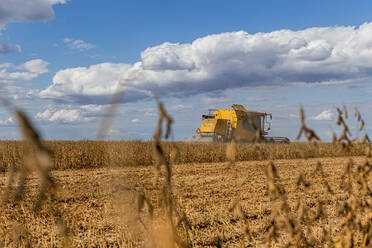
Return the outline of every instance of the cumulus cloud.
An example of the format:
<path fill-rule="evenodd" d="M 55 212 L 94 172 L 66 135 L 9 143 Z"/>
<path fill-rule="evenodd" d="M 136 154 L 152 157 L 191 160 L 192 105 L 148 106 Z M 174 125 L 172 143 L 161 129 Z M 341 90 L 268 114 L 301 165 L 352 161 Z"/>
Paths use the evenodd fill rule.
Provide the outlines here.
<path fill-rule="evenodd" d="M 114 93 L 120 80 L 126 84 L 127 90 L 124 100 L 128 102 L 141 100 L 147 98 L 153 91 L 162 96 L 186 96 L 208 92 L 220 92 L 224 90 L 233 88 L 292 84 L 305 84 L 309 85 L 348 82 L 355 80 L 362 80 L 367 81 L 372 79 L 372 23 L 366 23 L 358 27 L 350 26 L 311 28 L 297 31 L 281 30 L 268 33 L 262 33 L 250 34 L 243 31 L 211 35 L 197 39 L 191 43 L 181 44 L 167 42 L 155 47 L 151 47 L 142 52 L 140 61 L 132 65 L 108 63 L 95 65 L 88 67 L 71 68 L 57 72 L 53 80 L 53 84 L 41 92 L 39 96 L 57 99 L 66 99 L 84 104 L 88 102 L 96 102 L 98 97 Z"/>
<path fill-rule="evenodd" d="M 48 72 L 47 66 L 48 64 L 48 62 L 44 61 L 41 59 L 35 59 L 26 62 L 23 64 L 16 67 L 18 69 L 23 70 L 21 69 L 26 70 L 32 73 L 41 74 Z"/>
<path fill-rule="evenodd" d="M 44 21 L 54 18 L 54 12 L 52 8 L 53 5 L 66 3 L 66 0 L 0 0 L 0 25 L 4 28 L 7 23 L 14 22 Z"/>
<path fill-rule="evenodd" d="M 333 118 L 333 114 L 331 110 L 325 110 L 323 111 L 319 114 L 310 118 L 312 120 L 332 120 Z"/>
<path fill-rule="evenodd" d="M 15 65 L 11 63 L 6 63 L 0 64 L 0 83 L 13 83 L 17 81 L 24 80 L 29 80 L 33 79 L 37 77 L 41 74 L 48 72 L 47 66 L 48 62 L 44 61 L 41 59 L 36 59 L 25 62 L 24 64 L 19 65 Z"/>
<path fill-rule="evenodd" d="M 36 118 L 42 120 L 47 120 L 51 122 L 58 122 L 69 123 L 84 122 L 92 120 L 90 119 L 92 118 L 84 117 L 82 114 L 79 110 L 75 109 L 68 109 L 70 110 L 62 109 L 58 110 L 54 112 L 52 112 L 48 109 L 41 113 L 37 113 Z"/>
<path fill-rule="evenodd" d="M 69 38 L 65 38 L 63 41 L 72 49 L 83 50 L 87 50 L 95 48 L 96 46 L 83 40 L 76 40 Z"/>
<path fill-rule="evenodd" d="M 5 30 L 7 24 L 11 22 L 23 22 L 42 21 L 46 21 L 54 18 L 54 12 L 52 6 L 56 4 L 62 4 L 66 3 L 66 0 L 0 0 L 0 35 L 3 30 Z M 8 45 L 0 42 L 0 55 L 10 53 L 21 52 L 22 50 L 20 45 Z"/>
<path fill-rule="evenodd" d="M 101 63 L 101 64 L 93 65 L 89 67 L 80 67 L 67 69 L 57 72 L 53 78 L 53 85 L 39 93 L 42 98 L 49 98 L 62 99 L 66 101 L 70 100 L 74 102 L 84 103 L 88 102 L 93 103 L 100 102 L 99 98 L 103 96 L 104 99 L 108 100 L 112 93 L 114 93 L 118 88 L 119 82 L 122 76 L 127 70 L 131 68 L 131 65 L 127 64 Z"/>
<path fill-rule="evenodd" d="M 97 118 L 101 113 L 104 107 L 97 105 L 85 105 L 78 108 L 74 108 L 70 106 L 61 106 L 64 107 L 59 109 L 54 106 L 49 106 L 42 112 L 37 113 L 35 117 L 38 120 L 46 122 L 63 123 L 69 123 L 71 124 L 91 121 Z"/>
<path fill-rule="evenodd" d="M 101 105 L 90 104 L 88 105 L 84 105 L 80 107 L 83 110 L 89 113 L 101 113 L 99 112 L 103 111 L 104 107 Z"/>

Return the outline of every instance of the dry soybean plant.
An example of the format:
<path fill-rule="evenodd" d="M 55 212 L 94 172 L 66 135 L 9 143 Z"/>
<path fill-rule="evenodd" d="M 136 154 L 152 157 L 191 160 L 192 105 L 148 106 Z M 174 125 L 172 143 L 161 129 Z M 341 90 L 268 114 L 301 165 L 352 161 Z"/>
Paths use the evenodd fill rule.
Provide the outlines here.
<path fill-rule="evenodd" d="M 350 247 L 355 246 L 368 247 L 372 247 L 372 192 L 370 186 L 370 181 L 372 173 L 371 156 L 370 150 L 371 146 L 367 146 L 365 162 L 360 165 L 356 165 L 352 159 L 348 160 L 345 171 L 342 177 L 340 188 L 344 190 L 348 198 L 340 205 L 339 214 L 340 216 L 344 217 L 344 222 L 342 225 L 341 235 L 335 239 L 335 247 Z M 353 144 L 346 136 L 347 132 L 350 134 L 349 130 L 342 117 L 342 111 L 338 109 L 339 116 L 337 124 L 344 127 L 342 134 L 338 141 L 341 142 L 346 139 L 346 142 L 343 146 L 349 149 Z M 365 124 L 360 113 L 357 108 L 355 108 L 354 115 L 359 123 L 359 131 L 364 131 Z M 371 142 L 366 132 L 361 143 Z M 344 106 L 344 116 L 347 120 L 347 111 Z M 356 137 L 354 140 L 357 145 L 358 139 Z"/>
<path fill-rule="evenodd" d="M 145 227 L 149 235 L 148 245 L 155 248 L 160 247 L 168 248 L 175 247 L 186 248 L 191 246 L 191 239 L 189 235 L 190 229 L 190 224 L 185 213 L 177 200 L 179 194 L 172 183 L 172 166 L 171 162 L 177 160 L 178 150 L 176 146 L 173 147 L 170 160 L 166 155 L 163 149 L 161 139 L 163 138 L 168 139 L 172 133 L 172 126 L 173 120 L 166 111 L 162 102 L 159 101 L 157 97 L 155 98 L 158 105 L 159 117 L 158 123 L 154 134 L 153 149 L 155 160 L 155 166 L 158 181 L 162 181 L 160 188 L 160 195 L 158 212 L 160 212 L 159 216 L 154 216 L 155 207 L 151 205 L 150 200 L 146 197 L 144 193 L 139 193 L 137 197 L 137 209 L 140 213 L 147 204 L 148 217 L 148 221 L 141 221 L 142 225 L 147 225 L 151 228 Z M 165 133 L 163 130 L 163 125 L 165 125 Z"/>
<path fill-rule="evenodd" d="M 300 115 L 301 125 L 299 133 L 297 137 L 297 140 L 300 139 L 302 134 L 306 137 L 308 141 L 320 141 L 320 139 L 314 131 L 306 126 L 305 121 L 305 114 L 304 110 L 302 106 L 300 106 Z"/>
<path fill-rule="evenodd" d="M 318 161 L 317 166 L 313 172 L 312 177 L 318 174 L 326 192 L 324 199 L 317 198 L 316 211 L 309 208 L 303 198 L 299 198 L 295 208 L 290 207 L 284 187 L 280 184 L 280 178 L 273 162 L 270 162 L 266 170 L 268 193 L 272 203 L 271 221 L 267 229 L 267 242 L 269 246 L 273 246 L 281 238 L 281 243 L 286 243 L 285 247 L 372 247 L 372 205 L 371 174 L 372 168 L 370 146 L 367 149 L 365 163 L 356 166 L 351 158 L 347 161 L 345 171 L 341 178 L 340 188 L 343 189 L 346 195 L 346 199 L 338 203 L 339 207 L 338 216 L 343 219 L 340 231 L 332 232 L 331 228 L 326 226 L 327 217 L 327 213 L 324 207 L 326 203 L 331 200 L 336 200 L 334 192 L 328 183 L 323 168 L 322 163 Z M 334 133 L 334 142 L 342 144 L 343 150 L 349 150 L 358 143 L 358 139 L 354 139 L 355 143 L 350 140 L 351 133 L 345 121 L 348 117 L 346 106 L 342 110 L 337 107 L 338 117 L 337 124 L 343 127 L 342 135 L 338 138 Z M 308 128 L 305 124 L 305 116 L 302 105 L 300 109 L 301 127 L 298 139 L 303 132 L 309 142 L 320 140 L 314 131 Z M 305 176 L 301 172 L 297 181 L 297 191 L 306 193 L 308 188 L 314 186 L 311 182 L 306 180 Z M 359 111 L 355 108 L 355 116 L 360 124 L 359 131 L 362 131 L 364 127 L 364 122 Z M 315 230 L 315 224 L 322 220 L 320 230 Z M 369 142 L 369 138 L 366 133 L 362 141 L 364 143 Z"/>
<path fill-rule="evenodd" d="M 60 231 L 61 239 L 60 245 L 64 247 L 69 247 L 71 242 L 69 233 L 61 212 L 55 207 L 53 202 L 56 200 L 57 186 L 53 178 L 50 173 L 51 165 L 51 151 L 46 147 L 41 139 L 40 135 L 36 129 L 31 123 L 28 117 L 24 113 L 8 102 L 6 106 L 16 115 L 24 141 L 24 156 L 23 163 L 17 167 L 12 163 L 8 175 L 8 181 L 3 195 L 2 204 L 3 206 L 11 204 L 22 209 L 22 211 L 31 212 L 32 215 L 49 214 L 54 220 L 55 224 Z M 30 238 L 29 231 L 26 227 L 25 223 L 18 222 L 14 222 L 13 235 L 7 234 L 14 238 L 5 239 L 3 244 L 5 247 L 10 246 L 32 247 L 38 244 Z M 27 210 L 22 202 L 26 197 L 27 180 L 34 172 L 39 180 L 38 192 L 33 203 L 33 207 Z M 40 212 L 44 209 L 44 213 Z"/>
<path fill-rule="evenodd" d="M 298 198 L 295 206 L 290 206 L 285 189 L 280 183 L 281 179 L 273 162 L 271 162 L 266 169 L 268 193 L 272 202 L 272 219 L 268 227 L 267 240 L 268 244 L 272 244 L 279 241 L 279 237 L 281 237 L 281 242 L 287 242 L 286 247 L 327 247 L 330 242 L 329 229 L 325 226 L 327 215 L 324 206 L 328 199 L 322 199 L 318 198 L 315 203 L 305 201 L 304 196 Z M 297 179 L 296 188 L 296 192 L 304 192 L 306 197 L 307 190 L 315 184 L 308 181 L 301 172 Z M 325 179 L 324 173 L 322 168 L 322 164 L 318 162 L 317 166 L 312 175 L 319 174 L 323 180 L 322 182 L 327 193 L 333 195 L 333 192 Z M 309 207 L 309 203 L 315 210 Z M 326 198 L 328 197 L 326 193 Z"/>

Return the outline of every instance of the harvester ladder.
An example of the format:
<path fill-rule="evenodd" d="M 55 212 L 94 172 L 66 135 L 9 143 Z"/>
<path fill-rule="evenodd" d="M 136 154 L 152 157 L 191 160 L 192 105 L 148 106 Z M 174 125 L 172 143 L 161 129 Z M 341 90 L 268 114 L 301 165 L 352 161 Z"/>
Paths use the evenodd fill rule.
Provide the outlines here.
<path fill-rule="evenodd" d="M 231 139 L 232 131 L 232 124 L 231 120 L 227 120 L 227 125 L 226 136 L 229 141 Z"/>

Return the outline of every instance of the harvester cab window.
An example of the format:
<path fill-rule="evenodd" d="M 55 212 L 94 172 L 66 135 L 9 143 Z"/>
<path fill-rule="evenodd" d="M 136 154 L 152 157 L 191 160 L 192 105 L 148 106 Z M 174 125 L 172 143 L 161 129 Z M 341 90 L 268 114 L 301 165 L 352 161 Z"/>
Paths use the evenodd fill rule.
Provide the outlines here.
<path fill-rule="evenodd" d="M 215 118 L 214 115 L 205 114 L 207 115 L 202 115 L 202 119 L 204 120 L 205 119 L 214 119 Z"/>
<path fill-rule="evenodd" d="M 268 119 L 269 116 L 270 120 L 272 120 L 272 115 L 270 114 L 266 114 L 263 118 L 263 122 L 264 132 L 269 132 L 267 131 L 271 130 L 271 123 Z"/>
<path fill-rule="evenodd" d="M 215 119 L 215 115 L 214 114 L 216 110 L 214 109 L 209 109 L 207 114 L 202 115 L 202 119 L 204 120 L 205 119 Z"/>

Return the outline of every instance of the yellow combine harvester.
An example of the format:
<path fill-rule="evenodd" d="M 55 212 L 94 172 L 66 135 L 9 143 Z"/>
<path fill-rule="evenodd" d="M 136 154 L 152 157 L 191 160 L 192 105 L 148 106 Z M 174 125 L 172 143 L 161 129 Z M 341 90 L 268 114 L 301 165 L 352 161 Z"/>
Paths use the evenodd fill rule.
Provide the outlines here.
<path fill-rule="evenodd" d="M 270 128 L 270 123 L 266 120 L 269 116 L 271 120 L 273 115 L 263 112 L 247 111 L 242 105 L 234 104 L 231 109 L 223 109 L 219 110 L 215 109 L 211 109 L 208 114 L 202 116 L 202 122 L 201 127 L 197 129 L 197 132 L 200 136 L 200 141 L 208 141 L 212 142 L 215 141 L 228 142 L 232 140 L 240 142 L 289 142 L 289 139 L 285 137 L 268 137 L 267 135 Z"/>

